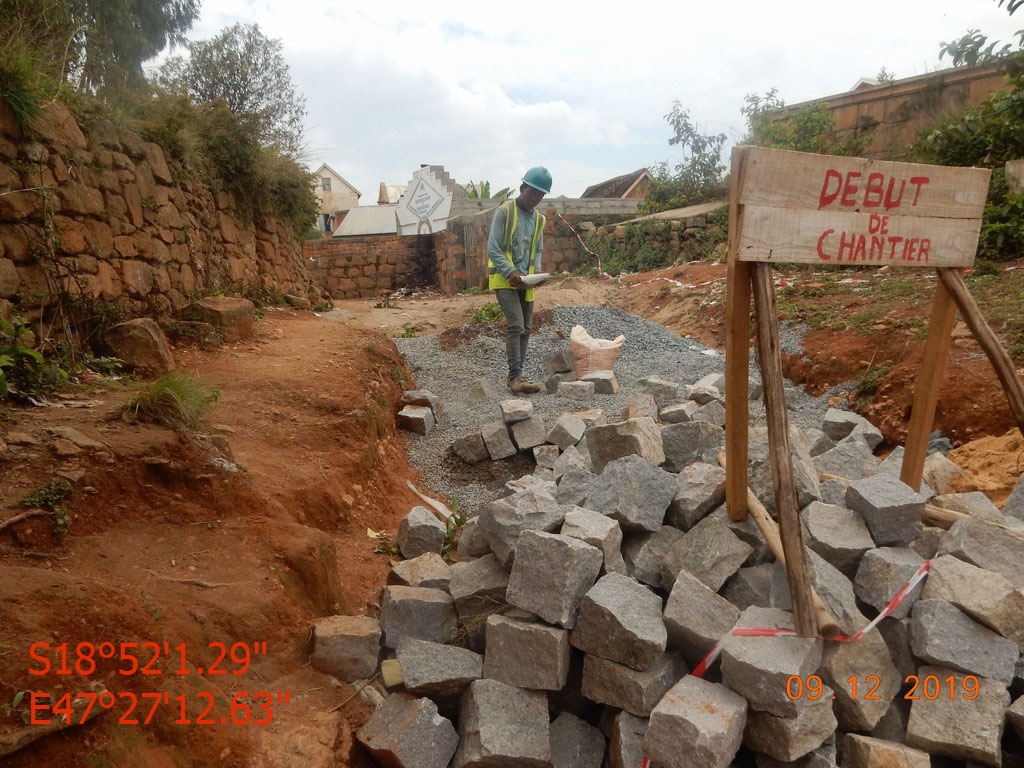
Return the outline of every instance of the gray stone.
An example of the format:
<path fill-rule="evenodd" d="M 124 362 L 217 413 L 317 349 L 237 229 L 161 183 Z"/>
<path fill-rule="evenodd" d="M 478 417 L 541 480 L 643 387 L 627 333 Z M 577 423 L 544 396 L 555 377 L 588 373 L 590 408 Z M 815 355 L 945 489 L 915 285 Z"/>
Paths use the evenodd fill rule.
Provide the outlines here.
<path fill-rule="evenodd" d="M 496 421 L 481 426 L 480 434 L 491 459 L 495 461 L 515 455 L 517 451 L 509 435 L 506 424 L 502 421 Z"/>
<path fill-rule="evenodd" d="M 905 744 L 882 740 L 859 734 L 850 733 L 845 736 L 842 768 L 930 768 L 930 756 L 925 752 L 909 747 Z"/>
<path fill-rule="evenodd" d="M 445 699 L 457 699 L 471 682 L 483 677 L 483 658 L 478 654 L 462 648 L 405 637 L 398 645 L 396 656 L 403 674 L 405 688 L 414 695 Z"/>
<path fill-rule="evenodd" d="M 600 730 L 568 712 L 563 712 L 550 724 L 551 768 L 601 768 L 605 750 L 605 739 Z"/>
<path fill-rule="evenodd" d="M 689 530 L 711 511 L 723 503 L 725 499 L 725 472 L 720 466 L 702 462 L 696 462 L 685 467 L 676 477 L 676 491 L 666 516 L 667 523 L 683 530 Z"/>
<path fill-rule="evenodd" d="M 443 413 L 443 407 L 441 399 L 431 391 L 427 390 L 410 390 L 403 393 L 399 401 L 403 405 L 412 405 L 429 407 L 433 413 L 435 420 L 439 421 Z"/>
<path fill-rule="evenodd" d="M 755 763 L 756 768 L 837 768 L 836 738 L 834 734 L 820 746 L 798 760 L 790 762 L 782 762 L 761 753 L 754 753 Z"/>
<path fill-rule="evenodd" d="M 672 471 L 681 471 L 694 462 L 701 461 L 708 463 L 717 463 L 716 453 L 724 449 L 725 434 L 722 428 L 704 421 L 690 421 L 690 422 L 667 425 L 661 431 L 661 437 L 666 466 Z"/>
<path fill-rule="evenodd" d="M 688 401 L 687 402 L 668 406 L 660 410 L 659 418 L 663 423 L 668 424 L 684 423 L 692 420 L 694 414 L 698 411 L 699 407 L 694 401 Z"/>
<path fill-rule="evenodd" d="M 907 739 L 910 745 L 931 753 L 996 767 L 1001 764 L 1001 742 L 1010 695 L 1000 682 L 978 677 L 978 696 L 970 701 L 961 694 L 965 691 L 964 676 L 939 667 L 924 666 L 919 669 L 919 678 L 923 681 L 930 676 L 936 677 L 941 686 L 948 686 L 946 679 L 953 674 L 955 696 L 941 695 L 932 701 L 919 693 L 920 698 L 912 701 L 907 731 Z"/>
<path fill-rule="evenodd" d="M 845 506 L 845 498 L 847 490 L 847 484 L 839 480 L 830 478 L 821 482 L 820 486 L 821 500 L 823 503 L 837 506 Z"/>
<path fill-rule="evenodd" d="M 557 501 L 551 495 L 535 490 L 525 490 L 487 504 L 479 516 L 479 525 L 491 548 L 502 564 L 507 565 L 511 563 L 520 534 L 526 530 L 536 530 L 550 532 L 560 529 L 563 519 L 563 514 Z"/>
<path fill-rule="evenodd" d="M 669 589 L 675 579 L 674 573 L 670 575 L 666 559 L 670 550 L 684 535 L 682 531 L 670 526 L 663 525 L 653 533 L 636 533 L 627 535 L 624 540 L 621 552 L 626 565 L 626 574 L 654 588 Z"/>
<path fill-rule="evenodd" d="M 720 520 L 714 517 L 707 517 L 695 526 L 672 547 L 666 558 L 667 580 L 674 582 L 680 570 L 684 570 L 693 575 L 713 591 L 718 591 L 729 577 L 736 573 L 753 550 L 750 546 L 742 541 Z"/>
<path fill-rule="evenodd" d="M 1018 479 L 1017 483 L 1004 505 L 1002 512 L 1005 515 L 1024 521 L 1024 473 L 1022 473 Z"/>
<path fill-rule="evenodd" d="M 579 449 L 579 445 L 586 445 L 581 443 L 577 446 L 571 446 L 564 450 L 555 462 L 554 466 L 552 470 L 556 480 L 560 479 L 570 468 L 584 470 L 590 472 L 593 468 L 589 456 Z"/>
<path fill-rule="evenodd" d="M 727 506 L 723 504 L 710 513 L 710 517 L 714 517 L 724 523 L 735 536 L 753 549 L 743 564 L 749 566 L 767 563 L 774 560 L 774 555 L 750 514 L 741 520 L 733 520 L 729 517 Z"/>
<path fill-rule="evenodd" d="M 627 419 L 622 422 L 592 427 L 586 431 L 586 443 L 595 471 L 601 471 L 609 463 L 617 459 L 631 455 L 639 456 L 653 465 L 659 465 L 665 462 L 665 457 L 660 429 L 652 417 Z"/>
<path fill-rule="evenodd" d="M 609 517 L 578 506 L 574 506 L 566 512 L 560 534 L 566 536 L 576 538 L 602 551 L 604 572 L 626 574 L 626 565 L 621 554 L 622 534 L 620 525 Z"/>
<path fill-rule="evenodd" d="M 500 402 L 499 406 L 504 424 L 510 425 L 529 418 L 533 415 L 533 405 L 531 401 L 524 399 L 508 399 Z"/>
<path fill-rule="evenodd" d="M 716 389 L 720 391 L 724 391 L 726 378 L 724 373 L 710 373 L 693 383 L 691 387 L 698 388 L 703 387 Z"/>
<path fill-rule="evenodd" d="M 853 434 L 863 435 L 867 443 L 872 450 L 878 446 L 884 439 L 880 431 L 869 421 L 858 414 L 833 408 L 829 408 L 823 420 L 822 430 L 830 439 L 838 443 Z"/>
<path fill-rule="evenodd" d="M 560 454 L 560 449 L 555 445 L 544 444 L 533 447 L 533 453 L 534 459 L 538 467 L 553 469 Z"/>
<path fill-rule="evenodd" d="M 705 405 L 700 407 L 693 414 L 692 421 L 704 421 L 717 426 L 724 428 L 726 421 L 726 414 L 725 407 L 717 400 L 712 400 Z"/>
<path fill-rule="evenodd" d="M 999 524 L 1004 524 L 1008 521 L 984 493 L 976 491 L 964 493 L 953 493 L 936 496 L 929 502 L 936 506 Z"/>
<path fill-rule="evenodd" d="M 637 455 L 627 455 L 607 463 L 593 485 L 585 507 L 606 515 L 618 521 L 625 532 L 638 531 L 655 532 L 662 525 L 667 509 L 675 494 L 675 478 L 667 472 L 647 462 Z M 593 434 L 591 429 L 587 435 Z"/>
<path fill-rule="evenodd" d="M 662 617 L 662 603 L 659 597 L 637 581 L 619 574 L 611 573 L 601 578 L 583 598 L 577 622 L 570 635 L 570 644 L 581 650 L 641 671 L 647 669 L 666 648 L 667 636 Z"/>
<path fill-rule="evenodd" d="M 596 387 L 593 381 L 584 381 L 563 382 L 559 384 L 556 391 L 556 395 L 561 398 L 584 402 L 589 402 L 593 400 L 595 396 Z"/>
<path fill-rule="evenodd" d="M 548 496 L 552 496 L 557 487 L 556 481 L 542 476 L 537 473 L 535 468 L 534 473 L 522 476 L 509 481 L 505 483 L 505 487 L 509 490 L 512 495 L 526 491 L 533 491 L 542 495 Z"/>
<path fill-rule="evenodd" d="M 484 676 L 519 688 L 545 690 L 560 690 L 566 685 L 570 661 L 570 650 L 567 631 L 532 622 L 522 621 L 498 615 L 488 617 L 486 628 L 486 650 L 483 669 Z"/>
<path fill-rule="evenodd" d="M 706 405 L 712 402 L 719 401 L 723 399 L 721 394 L 718 388 L 709 386 L 695 386 L 689 388 L 687 395 L 688 399 L 697 403 L 702 406 Z"/>
<path fill-rule="evenodd" d="M 999 681 L 1008 686 L 1012 681 L 1019 652 L 1016 644 L 974 621 L 953 605 L 942 600 L 918 600 L 914 607 L 910 623 L 910 643 L 914 655 L 926 662 Z"/>
<path fill-rule="evenodd" d="M 818 474 L 809 451 L 809 446 L 801 430 L 794 425 L 790 425 L 789 434 L 794 481 L 796 485 L 798 507 L 803 508 L 820 498 L 820 486 Z M 770 513 L 775 511 L 775 495 L 768 440 L 766 430 L 758 429 L 756 438 L 752 439 L 749 446 L 749 486 Z"/>
<path fill-rule="evenodd" d="M 482 637 L 486 617 L 504 607 L 509 575 L 495 555 L 486 555 L 475 560 L 456 564 L 452 566 L 449 588 L 460 621 L 464 628 L 468 628 L 470 634 Z"/>
<path fill-rule="evenodd" d="M 925 460 L 922 478 L 938 495 L 950 494 L 954 478 L 966 475 L 963 470 L 941 453 L 932 453 Z"/>
<path fill-rule="evenodd" d="M 854 643 L 826 643 L 819 672 L 836 697 L 832 705 L 841 729 L 855 731 L 869 731 L 876 726 L 891 703 L 903 680 L 889 654 L 889 649 L 878 630 L 874 629 Z M 865 684 L 872 687 L 877 698 L 866 698 Z M 854 692 L 850 683 L 852 676 L 861 687 Z M 879 679 L 869 682 L 865 676 L 869 674 Z"/>
<path fill-rule="evenodd" d="M 926 561 L 910 548 L 885 548 L 871 549 L 864 555 L 856 574 L 854 582 L 855 593 L 860 600 L 881 612 Z M 898 619 L 908 616 L 920 594 L 924 585 L 920 583 L 904 596 L 903 600 L 890 614 L 893 618 Z"/>
<path fill-rule="evenodd" d="M 464 524 L 460 532 L 457 548 L 458 556 L 465 558 L 477 558 L 489 554 L 490 550 L 486 537 L 480 529 L 478 517 L 472 517 Z"/>
<path fill-rule="evenodd" d="M 501 396 L 502 390 L 492 380 L 485 378 L 478 378 L 471 386 L 469 392 L 469 398 L 473 400 L 496 400 Z"/>
<path fill-rule="evenodd" d="M 522 690 L 494 680 L 483 679 L 472 682 L 462 697 L 459 708 L 459 731 L 461 738 L 451 768 L 503 768 L 507 766 L 526 768 L 549 768 L 551 757 L 547 698 L 543 693 Z"/>
<path fill-rule="evenodd" d="M 594 371 L 583 377 L 582 381 L 593 383 L 595 394 L 614 394 L 618 392 L 620 387 L 616 377 L 613 371 Z"/>
<path fill-rule="evenodd" d="M 1024 695 L 1015 700 L 1007 711 L 1007 721 L 1013 728 L 1019 739 L 1024 739 Z"/>
<path fill-rule="evenodd" d="M 851 580 L 812 550 L 808 555 L 812 584 L 821 599 L 840 625 L 844 634 L 853 635 L 869 623 L 857 606 L 854 588 Z M 782 567 L 775 572 L 784 575 Z"/>
<path fill-rule="evenodd" d="M 556 487 L 556 480 L 553 470 L 538 466 L 534 468 L 533 474 L 534 476 L 551 483 L 555 486 L 550 489 L 549 493 L 553 493 Z"/>
<path fill-rule="evenodd" d="M 752 606 L 769 607 L 774 566 L 770 564 L 762 564 L 753 566 L 740 568 L 736 573 L 726 581 L 721 591 L 722 596 L 728 600 L 741 611 Z"/>
<path fill-rule="evenodd" d="M 556 445 L 563 451 L 575 445 L 582 439 L 586 429 L 585 423 L 578 417 L 570 413 L 563 413 L 556 421 L 547 435 L 546 441 Z"/>
<path fill-rule="evenodd" d="M 434 552 L 428 552 L 420 556 L 397 563 L 393 566 L 388 578 L 388 583 L 404 586 L 432 588 L 447 590 L 451 579 L 451 568 L 440 555 Z M 464 526 L 462 535 L 466 535 Z"/>
<path fill-rule="evenodd" d="M 674 402 L 679 400 L 681 395 L 681 388 L 678 383 L 655 377 L 648 377 L 650 378 L 641 379 L 638 383 L 644 394 L 648 394 L 652 396 L 658 404 L 665 404 Z"/>
<path fill-rule="evenodd" d="M 545 379 L 545 390 L 550 394 L 555 394 L 561 384 L 576 381 L 575 373 L 556 373 L 552 374 Z"/>
<path fill-rule="evenodd" d="M 452 448 L 454 452 L 464 463 L 471 464 L 478 463 L 491 457 L 480 431 L 478 431 L 457 439 L 452 444 Z"/>
<path fill-rule="evenodd" d="M 314 645 L 311 660 L 314 667 L 343 681 L 351 683 L 357 680 L 370 678 L 375 674 L 380 654 L 381 628 L 378 620 L 365 616 L 332 616 L 316 620 L 313 629 Z"/>
<path fill-rule="evenodd" d="M 832 708 L 832 690 L 823 685 L 820 699 L 803 701 L 796 717 L 781 717 L 752 708 L 748 713 L 743 742 L 745 746 L 783 762 L 791 763 L 819 747 L 834 734 L 837 724 Z"/>
<path fill-rule="evenodd" d="M 868 737 L 895 743 L 901 746 L 905 746 L 907 719 L 909 715 L 909 702 L 899 701 L 893 701 L 889 708 L 873 729 L 868 733 Z M 909 674 L 916 674 L 915 666 Z"/>
<path fill-rule="evenodd" d="M 796 675 L 806 678 L 817 671 L 822 655 L 822 640 L 793 636 L 750 637 L 731 635 L 722 644 L 721 670 L 723 683 L 746 699 L 753 708 L 783 717 L 796 717 L 803 702 L 789 698 L 786 691 L 786 683 L 791 676 Z M 792 614 L 781 610 L 752 607 L 743 611 L 737 623 L 738 627 L 793 629 Z"/>
<path fill-rule="evenodd" d="M 597 479 L 597 475 L 583 468 L 573 466 L 566 469 L 559 479 L 556 495 L 556 500 L 563 505 L 582 506 L 591 492 Z"/>
<path fill-rule="evenodd" d="M 549 623 L 568 628 L 574 627 L 581 600 L 597 579 L 603 562 L 603 556 L 600 550 L 576 538 L 527 529 L 519 536 L 506 597 L 509 603 L 540 617 Z"/>
<path fill-rule="evenodd" d="M 698 579 L 684 570 L 680 571 L 664 608 L 663 617 L 667 631 L 670 647 L 679 650 L 690 664 L 696 665 L 711 648 L 731 630 L 740 616 L 740 610 L 725 598 L 712 591 Z"/>
<path fill-rule="evenodd" d="M 408 560 L 429 552 L 440 553 L 446 537 L 446 527 L 430 510 L 422 506 L 415 506 L 399 523 L 397 535 L 397 543 L 402 556 Z"/>
<path fill-rule="evenodd" d="M 582 420 L 587 428 L 598 426 L 604 426 L 608 424 L 608 418 L 606 410 L 599 408 L 592 408 L 574 412 L 573 414 Z"/>
<path fill-rule="evenodd" d="M 608 754 L 609 768 L 635 768 L 642 765 L 645 757 L 642 744 L 649 722 L 647 718 L 640 718 L 624 711 L 615 714 L 611 727 L 611 733 Z M 606 712 L 613 711 L 606 708 Z"/>
<path fill-rule="evenodd" d="M 918 663 L 914 657 L 910 647 L 910 640 L 909 619 L 899 619 L 885 618 L 878 625 L 878 629 L 887 647 L 892 661 L 898 673 L 899 679 L 905 681 L 907 676 L 916 674 Z"/>
<path fill-rule="evenodd" d="M 649 668 L 643 671 L 638 671 L 626 666 L 588 653 L 584 660 L 582 688 L 583 694 L 588 700 L 622 709 L 640 717 L 647 717 L 664 695 L 687 671 L 686 665 L 676 654 L 663 654 L 656 658 Z"/>
<path fill-rule="evenodd" d="M 656 421 L 658 417 L 658 404 L 653 394 L 646 392 L 640 392 L 632 394 L 627 401 L 626 407 L 623 411 L 621 417 L 621 421 L 642 418 L 649 418 Z"/>
<path fill-rule="evenodd" d="M 954 523 L 941 540 L 938 555 L 950 554 L 962 560 L 979 567 L 1002 575 L 1017 587 L 1024 587 L 1024 540 L 1007 530 L 975 518 L 965 518 Z"/>
<path fill-rule="evenodd" d="M 835 447 L 812 458 L 814 468 L 820 474 L 832 474 L 852 480 L 859 480 L 877 472 L 879 463 L 865 437 L 861 433 L 856 433 L 845 439 L 838 442 Z"/>
<path fill-rule="evenodd" d="M 895 544 L 907 544 L 917 538 L 922 528 L 921 520 L 926 498 L 896 478 L 885 474 L 878 474 L 851 483 L 847 491 L 846 504 L 848 508 L 861 514 L 876 544 L 880 546 Z"/>
<path fill-rule="evenodd" d="M 909 547 L 925 559 L 931 559 L 935 557 L 941 544 L 941 541 L 947 531 L 936 527 L 924 526 L 916 539 L 909 544 Z"/>
<path fill-rule="evenodd" d="M 533 416 L 527 419 L 518 421 L 511 426 L 512 439 L 518 449 L 523 451 L 535 448 L 545 443 L 547 430 L 541 416 Z"/>
<path fill-rule="evenodd" d="M 867 527 L 859 514 L 842 507 L 815 501 L 801 511 L 801 517 L 807 537 L 806 545 L 821 556 L 851 579 L 856 575 L 859 562 L 864 554 L 875 546 Z"/>
<path fill-rule="evenodd" d="M 365 724 L 356 734 L 356 738 L 370 753 L 378 764 L 401 768 L 446 768 L 455 752 L 460 739 L 450 721 L 439 714 L 436 704 L 425 698 L 416 698 L 406 694 L 394 693 L 387 697 L 382 705 L 373 712 Z"/>
<path fill-rule="evenodd" d="M 451 642 L 455 638 L 457 626 L 456 611 L 452 596 L 438 589 L 392 585 L 384 588 L 381 603 L 381 625 L 384 635 L 385 647 L 395 649 L 402 638 L 409 637 L 441 643 Z"/>
<path fill-rule="evenodd" d="M 666 768 L 724 768 L 730 764 L 740 747 L 747 718 L 747 702 L 725 686 L 692 676 L 686 676 L 670 690 L 653 710 L 643 742 L 644 751 L 654 764 Z"/>
<path fill-rule="evenodd" d="M 813 458 L 835 447 L 836 443 L 821 430 L 811 428 L 804 431 L 805 436 L 807 441 L 810 455 Z"/>
<path fill-rule="evenodd" d="M 921 599 L 930 600 L 943 600 L 954 605 L 977 621 L 1017 644 L 1019 649 L 1024 649 L 1024 593 L 1003 576 L 962 561 L 950 555 L 943 555 L 932 561 Z"/>
<path fill-rule="evenodd" d="M 436 422 L 432 411 L 429 407 L 408 405 L 402 408 L 397 415 L 397 426 L 401 429 L 422 435 L 428 434 L 433 428 Z"/>
<path fill-rule="evenodd" d="M 567 346 L 562 348 L 552 353 L 545 357 L 543 363 L 545 374 L 568 373 L 573 371 L 573 361 L 570 351 Z"/>

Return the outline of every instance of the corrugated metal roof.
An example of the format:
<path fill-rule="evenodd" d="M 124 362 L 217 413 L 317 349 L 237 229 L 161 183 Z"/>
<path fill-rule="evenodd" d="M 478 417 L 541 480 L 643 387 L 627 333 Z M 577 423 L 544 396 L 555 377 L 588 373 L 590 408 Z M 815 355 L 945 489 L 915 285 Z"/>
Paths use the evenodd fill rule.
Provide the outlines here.
<path fill-rule="evenodd" d="M 359 206 L 349 210 L 344 219 L 334 233 L 333 237 L 359 236 L 383 234 L 397 234 L 396 209 L 398 205 Z"/>

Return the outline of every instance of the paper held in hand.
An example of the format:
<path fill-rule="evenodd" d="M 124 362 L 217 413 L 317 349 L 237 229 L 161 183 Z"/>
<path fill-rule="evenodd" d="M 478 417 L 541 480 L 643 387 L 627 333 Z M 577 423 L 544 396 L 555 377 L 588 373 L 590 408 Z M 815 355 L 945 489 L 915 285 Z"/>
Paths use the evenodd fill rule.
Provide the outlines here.
<path fill-rule="evenodd" d="M 533 287 L 539 285 L 544 282 L 550 277 L 550 273 L 537 273 L 533 274 L 522 275 L 520 279 L 523 285 L 530 287 Z"/>

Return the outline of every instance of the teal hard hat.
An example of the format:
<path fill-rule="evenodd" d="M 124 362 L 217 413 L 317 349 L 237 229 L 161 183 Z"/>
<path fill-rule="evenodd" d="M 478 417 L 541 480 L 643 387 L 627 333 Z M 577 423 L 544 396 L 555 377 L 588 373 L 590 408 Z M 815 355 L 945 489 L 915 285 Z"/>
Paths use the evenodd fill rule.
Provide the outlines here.
<path fill-rule="evenodd" d="M 552 178 L 550 173 L 544 166 L 537 166 L 529 169 L 525 174 L 522 180 L 524 183 L 546 194 L 550 194 L 552 183 Z"/>

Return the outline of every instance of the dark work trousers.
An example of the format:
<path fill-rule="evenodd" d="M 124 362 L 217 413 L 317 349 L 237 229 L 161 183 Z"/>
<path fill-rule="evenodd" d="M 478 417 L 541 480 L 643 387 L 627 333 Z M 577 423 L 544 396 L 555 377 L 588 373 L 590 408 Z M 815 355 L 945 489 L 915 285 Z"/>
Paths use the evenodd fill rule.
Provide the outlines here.
<path fill-rule="evenodd" d="M 521 374 L 525 363 L 528 343 L 532 327 L 532 319 L 534 303 L 525 301 L 526 289 L 496 289 L 496 298 L 506 320 L 506 346 L 510 380 Z"/>

